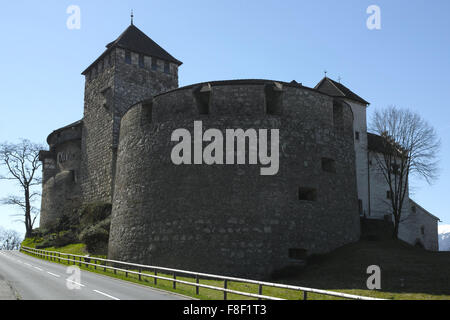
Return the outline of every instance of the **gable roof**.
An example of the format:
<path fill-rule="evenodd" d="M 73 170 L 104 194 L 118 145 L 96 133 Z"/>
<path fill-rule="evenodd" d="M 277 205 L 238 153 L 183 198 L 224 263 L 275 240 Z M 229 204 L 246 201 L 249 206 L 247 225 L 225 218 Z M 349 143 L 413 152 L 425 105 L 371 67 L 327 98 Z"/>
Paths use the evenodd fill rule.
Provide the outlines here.
<path fill-rule="evenodd" d="M 333 80 L 325 76 L 315 87 L 316 90 L 338 97 L 344 97 L 361 103 L 367 105 L 371 104 L 353 92 L 345 86 L 340 83 Z"/>
<path fill-rule="evenodd" d="M 87 73 L 87 71 L 114 48 L 120 48 L 143 54 L 154 57 L 177 64 L 178 66 L 182 64 L 182 62 L 176 59 L 139 29 L 135 25 L 131 24 L 117 39 L 113 41 L 106 45 L 106 49 L 99 58 L 94 61 L 86 70 L 82 72 L 83 75 Z"/>
<path fill-rule="evenodd" d="M 421 206 L 416 202 L 410 198 L 410 200 L 409 198 L 410 204 L 411 206 L 415 206 L 422 210 L 423 212 L 424 213 L 428 215 L 438 221 L 441 221 L 440 218 L 432 214 Z"/>

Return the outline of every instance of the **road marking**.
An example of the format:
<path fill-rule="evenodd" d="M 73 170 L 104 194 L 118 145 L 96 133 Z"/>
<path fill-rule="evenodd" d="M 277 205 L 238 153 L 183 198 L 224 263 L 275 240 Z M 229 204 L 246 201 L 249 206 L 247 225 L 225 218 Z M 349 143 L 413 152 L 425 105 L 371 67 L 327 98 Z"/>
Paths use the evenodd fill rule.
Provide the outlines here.
<path fill-rule="evenodd" d="M 68 279 L 65 280 L 68 281 L 77 285 L 78 285 L 82 287 L 86 286 L 80 283 L 78 283 L 72 280 Z"/>
<path fill-rule="evenodd" d="M 59 278 L 61 276 L 47 271 L 47 273 L 51 275 Z"/>
<path fill-rule="evenodd" d="M 110 295 L 97 290 L 92 290 L 95 292 L 110 298 L 114 300 L 120 300 L 120 299 Z"/>
<path fill-rule="evenodd" d="M 26 265 L 32 267 L 32 265 L 27 263 L 23 263 Z"/>
<path fill-rule="evenodd" d="M 36 269 L 40 271 L 42 271 L 44 270 L 38 267 L 33 267 Z"/>

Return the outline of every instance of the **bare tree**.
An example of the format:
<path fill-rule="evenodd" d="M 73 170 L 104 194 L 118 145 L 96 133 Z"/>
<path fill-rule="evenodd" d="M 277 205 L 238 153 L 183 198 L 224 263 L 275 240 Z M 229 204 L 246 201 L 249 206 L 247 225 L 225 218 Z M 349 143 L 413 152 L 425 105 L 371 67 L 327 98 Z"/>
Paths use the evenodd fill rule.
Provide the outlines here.
<path fill-rule="evenodd" d="M 4 229 L 0 227 L 0 250 L 18 250 L 20 246 L 22 239 L 21 235 L 17 231 L 13 230 L 4 230 Z"/>
<path fill-rule="evenodd" d="M 371 125 L 371 130 L 380 136 L 379 141 L 381 145 L 381 152 L 377 152 L 373 155 L 376 160 L 377 169 L 381 172 L 389 188 L 389 204 L 391 208 L 394 219 L 394 232 L 393 237 L 397 240 L 400 221 L 405 198 L 408 194 L 408 189 L 411 176 L 415 175 L 419 178 L 425 179 L 429 184 L 437 178 L 438 166 L 437 158 L 440 148 L 440 141 L 437 136 L 436 131 L 424 120 L 418 115 L 406 109 L 400 109 L 393 106 L 382 110 L 376 111 L 373 117 Z"/>
<path fill-rule="evenodd" d="M 26 233 L 26 237 L 31 236 L 33 226 L 38 215 L 38 210 L 32 206 L 33 200 L 40 195 L 34 190 L 34 186 L 40 185 L 41 179 L 39 169 L 41 165 L 39 158 L 39 151 L 43 150 L 43 146 L 39 144 L 33 143 L 28 140 L 22 140 L 17 144 L 12 144 L 6 143 L 0 144 L 0 165 L 6 168 L 6 175 L 0 176 L 0 179 L 7 180 L 12 180 L 16 182 L 20 188 L 20 195 L 12 195 L 0 200 L 3 205 L 11 205 L 22 208 L 24 215 L 24 220 L 20 220 L 25 223 Z"/>

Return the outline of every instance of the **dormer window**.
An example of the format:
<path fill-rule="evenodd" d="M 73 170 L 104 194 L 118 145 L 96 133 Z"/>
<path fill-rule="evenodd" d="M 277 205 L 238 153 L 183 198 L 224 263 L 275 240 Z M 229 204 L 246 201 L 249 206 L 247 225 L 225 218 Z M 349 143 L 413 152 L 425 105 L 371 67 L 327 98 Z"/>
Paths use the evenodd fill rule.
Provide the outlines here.
<path fill-rule="evenodd" d="M 131 52 L 129 51 L 125 51 L 125 63 L 130 64 L 131 64 Z"/>

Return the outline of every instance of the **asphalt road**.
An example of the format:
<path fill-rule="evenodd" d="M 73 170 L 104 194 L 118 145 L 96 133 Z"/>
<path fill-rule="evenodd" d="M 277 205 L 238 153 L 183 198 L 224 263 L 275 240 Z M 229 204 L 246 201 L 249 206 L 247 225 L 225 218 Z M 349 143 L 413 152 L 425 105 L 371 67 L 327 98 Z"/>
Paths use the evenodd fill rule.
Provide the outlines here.
<path fill-rule="evenodd" d="M 0 251 L 0 279 L 7 283 L 12 287 L 19 299 L 28 300 L 171 300 L 188 299 L 187 297 L 153 289 L 144 286 L 113 278 L 87 271 L 79 270 L 79 278 L 75 269 L 59 264 L 46 261 L 32 257 L 16 251 Z"/>

